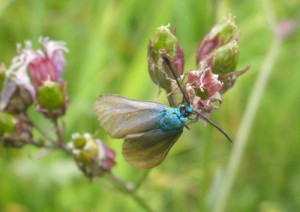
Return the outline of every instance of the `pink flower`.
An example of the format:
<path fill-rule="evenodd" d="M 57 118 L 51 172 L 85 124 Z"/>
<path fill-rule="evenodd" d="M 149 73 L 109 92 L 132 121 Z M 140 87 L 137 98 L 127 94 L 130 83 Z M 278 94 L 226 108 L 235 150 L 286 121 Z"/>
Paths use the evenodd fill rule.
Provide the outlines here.
<path fill-rule="evenodd" d="M 6 76 L 1 94 L 1 98 L 0 109 L 3 110 L 7 105 L 12 97 L 17 91 L 19 88 L 26 91 L 31 95 L 31 99 L 34 100 L 36 99 L 36 92 L 40 85 L 41 86 L 43 82 L 49 79 L 58 83 L 62 82 L 61 78 L 65 65 L 65 60 L 62 52 L 68 52 L 68 50 L 65 46 L 64 42 L 52 41 L 47 38 L 40 37 L 39 42 L 44 46 L 44 50 L 32 50 L 32 44 L 29 40 L 25 42 L 25 48 L 21 49 L 21 44 L 17 44 L 17 52 L 20 54 L 12 59 L 12 64 L 6 71 Z M 29 70 L 29 76 L 27 70 Z"/>
<path fill-rule="evenodd" d="M 41 86 L 43 82 L 49 79 L 55 82 L 61 82 L 61 76 L 64 70 L 65 64 L 65 60 L 62 52 L 68 52 L 68 50 L 65 46 L 65 42 L 56 41 L 52 41 L 47 38 L 40 37 L 39 41 L 44 47 L 44 51 L 39 49 L 34 51 L 32 48 L 32 44 L 29 40 L 25 42 L 25 48 L 21 50 L 21 45 L 18 43 L 17 47 L 19 55 L 13 59 L 12 69 L 17 69 L 16 72 L 25 71 L 28 67 L 31 79 L 36 90 L 40 86 Z"/>
<path fill-rule="evenodd" d="M 205 113 L 210 113 L 214 109 L 218 109 L 220 105 L 216 105 L 215 102 L 219 102 L 221 105 L 222 101 L 221 95 L 219 91 L 222 89 L 223 85 L 218 79 L 218 75 L 213 75 L 211 68 L 202 68 L 202 70 L 196 71 L 191 71 L 187 72 L 188 80 L 186 84 L 186 89 L 194 110 L 200 110 Z"/>

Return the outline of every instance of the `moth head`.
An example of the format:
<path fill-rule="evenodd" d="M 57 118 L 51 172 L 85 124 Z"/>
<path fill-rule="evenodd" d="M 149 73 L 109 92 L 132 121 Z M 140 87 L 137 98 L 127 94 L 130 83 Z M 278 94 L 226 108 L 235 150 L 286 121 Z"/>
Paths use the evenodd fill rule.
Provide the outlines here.
<path fill-rule="evenodd" d="M 183 117 L 187 117 L 191 115 L 193 111 L 192 107 L 190 105 L 186 104 L 181 104 L 179 107 L 180 113 L 181 113 Z"/>

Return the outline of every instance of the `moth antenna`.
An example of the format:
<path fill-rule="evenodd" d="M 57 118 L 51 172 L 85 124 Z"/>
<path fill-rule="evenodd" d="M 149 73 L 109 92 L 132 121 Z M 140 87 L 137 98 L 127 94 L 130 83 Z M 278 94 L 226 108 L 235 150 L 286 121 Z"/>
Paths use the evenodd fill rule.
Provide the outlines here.
<path fill-rule="evenodd" d="M 185 93 L 182 88 L 179 82 L 173 69 L 168 58 L 165 56 L 161 56 L 165 63 L 166 63 L 170 70 L 173 75 L 174 79 L 175 79 L 177 84 L 178 84 L 178 86 L 180 89 L 186 102 L 189 104 L 190 104 L 189 100 L 188 99 L 185 95 Z"/>
<path fill-rule="evenodd" d="M 199 114 L 199 117 L 203 118 L 202 119 L 206 121 L 217 129 L 231 142 L 233 142 L 232 138 L 225 132 L 219 124 L 209 119 L 209 118 L 202 114 L 194 110 L 195 114 L 196 112 L 198 116 Z"/>

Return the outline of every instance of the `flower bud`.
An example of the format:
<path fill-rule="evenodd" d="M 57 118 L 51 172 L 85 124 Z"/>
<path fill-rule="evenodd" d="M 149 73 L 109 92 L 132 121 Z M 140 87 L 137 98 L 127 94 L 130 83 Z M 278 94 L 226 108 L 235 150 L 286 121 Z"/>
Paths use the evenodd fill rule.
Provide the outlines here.
<path fill-rule="evenodd" d="M 83 172 L 87 177 L 99 176 L 103 175 L 105 172 L 109 172 L 115 164 L 115 153 L 110 149 L 102 142 L 98 139 L 94 139 L 90 134 L 86 133 L 82 135 L 76 133 L 72 135 L 72 141 L 68 143 L 68 148 L 70 149 L 73 156 L 78 166 Z"/>
<path fill-rule="evenodd" d="M 64 93 L 61 86 L 58 83 L 48 80 L 44 82 L 43 83 L 41 87 L 40 85 L 37 95 L 37 101 L 39 105 L 43 108 L 51 111 L 52 110 L 56 109 L 63 104 L 65 98 L 64 97 Z"/>
<path fill-rule="evenodd" d="M 176 36 L 172 34 L 172 33 L 169 29 L 170 26 L 168 25 L 166 26 L 162 26 L 158 28 L 152 39 L 152 48 L 158 52 L 159 50 L 163 49 L 167 49 L 167 53 L 170 57 L 171 59 L 175 59 L 175 52 L 176 54 L 175 48 L 174 48 L 177 42 L 177 40 Z M 156 63 L 158 60 L 158 55 L 157 55 L 155 56 L 154 57 Z"/>
<path fill-rule="evenodd" d="M 219 23 L 214 26 L 211 30 L 204 38 L 200 44 L 197 50 L 196 57 L 196 62 L 197 66 L 199 66 L 201 61 L 203 60 L 214 51 L 218 48 L 229 43 L 230 41 L 237 40 L 239 35 L 238 31 L 237 33 L 237 28 L 234 21 L 234 17 L 230 15 L 228 18 L 224 17 Z"/>
<path fill-rule="evenodd" d="M 236 40 L 238 35 L 237 28 L 234 21 L 234 16 L 233 18 L 230 14 L 228 18 L 224 17 L 213 27 L 209 34 L 209 38 L 211 39 L 217 36 L 224 41 L 223 42 L 224 45 L 228 43 L 232 40 Z"/>
<path fill-rule="evenodd" d="M 23 146 L 31 142 L 32 134 L 32 126 L 31 124 L 28 120 L 26 116 L 22 115 L 17 115 L 17 116 L 4 112 L 0 112 L 0 141 L 4 147 L 16 147 L 18 148 Z"/>
<path fill-rule="evenodd" d="M 3 109 L 5 108 L 5 110 L 11 113 L 15 113 L 18 114 L 26 111 L 29 106 L 33 103 L 32 95 L 30 93 L 24 86 L 20 85 L 16 85 L 10 84 L 14 86 L 14 90 L 7 104 Z M 5 90 L 10 87 L 11 86 L 6 86 Z M 4 94 L 3 97 L 5 96 Z"/>
<path fill-rule="evenodd" d="M 214 74 L 226 74 L 235 71 L 238 61 L 239 49 L 237 44 L 236 41 L 233 41 L 223 46 L 214 51 L 212 55 L 206 60 L 211 67 Z"/>
<path fill-rule="evenodd" d="M 18 119 L 14 116 L 13 115 L 6 112 L 0 112 L 0 137 L 1 137 L 5 134 L 12 134 L 14 131 L 15 124 L 18 122 Z"/>
<path fill-rule="evenodd" d="M 183 52 L 181 48 L 178 43 L 178 41 L 175 35 L 175 27 L 172 33 L 169 29 L 169 25 L 159 27 L 149 42 L 148 47 L 148 68 L 152 81 L 162 88 L 168 93 L 172 90 L 171 79 L 174 79 L 174 74 L 178 77 L 183 73 L 184 59 Z M 172 73 L 168 66 L 165 64 L 161 56 L 167 57 L 175 73 Z"/>

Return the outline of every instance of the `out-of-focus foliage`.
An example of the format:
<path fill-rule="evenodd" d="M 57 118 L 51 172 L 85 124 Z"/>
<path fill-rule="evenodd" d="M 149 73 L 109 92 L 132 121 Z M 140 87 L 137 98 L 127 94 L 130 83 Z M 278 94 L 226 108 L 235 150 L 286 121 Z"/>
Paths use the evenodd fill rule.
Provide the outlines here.
<path fill-rule="evenodd" d="M 243 0 L 220 1 L 217 14 L 214 6 L 207 1 L 157 0 L 147 1 L 133 0 L 113 1 L 95 0 L 84 1 L 66 0 L 0 0 L 0 60 L 9 65 L 15 53 L 15 43 L 27 40 L 36 41 L 39 36 L 48 36 L 52 39 L 66 41 L 70 52 L 66 57 L 67 62 L 65 78 L 70 99 L 70 105 L 65 118 L 67 128 L 66 141 L 70 140 L 72 132 L 99 131 L 99 137 L 115 150 L 117 155 L 114 173 L 126 181 L 135 182 L 143 175 L 143 171 L 131 167 L 124 162 L 120 151 L 122 142 L 108 137 L 100 128 L 93 112 L 93 104 L 100 94 L 113 93 L 140 100 L 155 100 L 158 90 L 149 77 L 147 67 L 147 44 L 156 28 L 165 24 L 177 25 L 177 37 L 185 53 L 185 70 L 195 69 L 195 52 L 201 40 L 216 20 L 231 13 L 236 17 L 236 23 L 242 34 L 239 41 L 240 53 L 240 61 L 237 69 L 241 69 L 251 64 L 252 68 L 236 82 L 235 86 L 226 94 L 220 110 L 214 113 L 214 117 L 234 138 L 252 87 L 270 44 L 271 35 L 267 25 L 266 14 L 259 0 Z M 273 73 L 263 96 L 233 190 L 228 203 L 228 211 L 296 211 L 300 209 L 300 89 L 300 49 L 300 32 L 299 27 L 283 44 Z M 37 153 L 33 147 L 27 147 L 20 150 L 0 148 L 0 211 L 137 211 L 141 210 L 130 197 L 110 191 L 95 182 L 89 183 L 76 167 L 72 160 L 61 153 L 54 153 L 37 160 L 33 159 Z M 164 162 L 150 172 L 149 176 L 138 192 L 157 211 L 205 211 L 207 202 L 214 200 L 212 188 L 216 178 L 225 166 L 233 146 L 218 132 L 210 126 L 204 127 L 200 122 L 184 132 Z M 290 18 L 299 22 L 300 1 L 272 0 L 272 5 L 279 20 Z M 33 119 L 41 125 L 46 124 L 41 115 Z M 162 94 L 158 101 L 167 104 L 166 95 Z"/>

